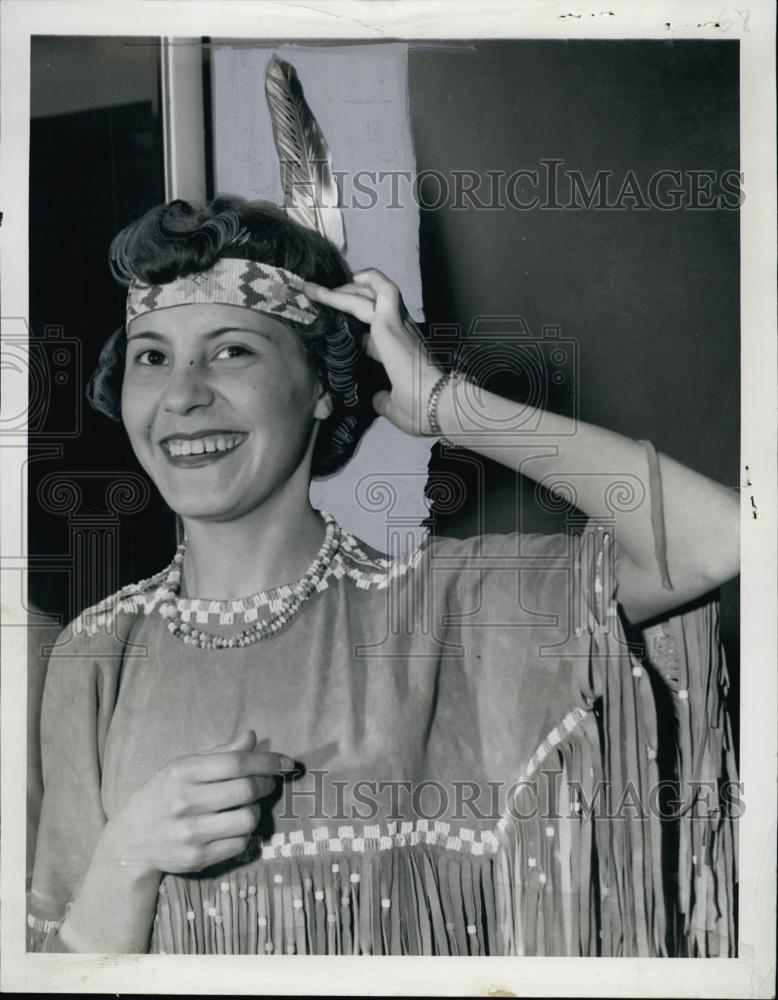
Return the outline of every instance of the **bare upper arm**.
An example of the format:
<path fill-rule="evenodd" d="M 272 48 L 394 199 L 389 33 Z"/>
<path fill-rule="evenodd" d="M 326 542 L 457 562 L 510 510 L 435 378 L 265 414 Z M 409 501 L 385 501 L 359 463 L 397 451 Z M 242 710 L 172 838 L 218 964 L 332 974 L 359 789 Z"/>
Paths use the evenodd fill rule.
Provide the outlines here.
<path fill-rule="evenodd" d="M 669 565 L 669 574 L 673 589 L 666 589 L 663 585 L 658 563 L 646 567 L 638 565 L 623 549 L 618 556 L 615 567 L 615 574 L 617 582 L 617 598 L 628 620 L 634 625 L 657 617 L 695 600 L 710 592 L 735 575 L 712 577 L 700 571 L 673 571 L 673 566 Z"/>

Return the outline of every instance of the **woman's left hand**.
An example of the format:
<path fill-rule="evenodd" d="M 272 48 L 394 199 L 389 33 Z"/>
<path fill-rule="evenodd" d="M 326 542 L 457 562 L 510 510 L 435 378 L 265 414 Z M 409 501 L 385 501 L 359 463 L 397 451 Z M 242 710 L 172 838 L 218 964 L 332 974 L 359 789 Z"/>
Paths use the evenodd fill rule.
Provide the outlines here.
<path fill-rule="evenodd" d="M 374 408 L 395 426 L 412 435 L 431 434 L 426 408 L 431 391 L 442 372 L 429 358 L 420 330 L 408 313 L 398 287 L 379 270 L 371 269 L 355 273 L 352 282 L 331 290 L 306 281 L 303 290 L 311 300 L 347 313 L 370 326 L 366 344 L 366 353 L 384 366 L 392 387 L 390 391 L 379 391 L 373 398 Z"/>

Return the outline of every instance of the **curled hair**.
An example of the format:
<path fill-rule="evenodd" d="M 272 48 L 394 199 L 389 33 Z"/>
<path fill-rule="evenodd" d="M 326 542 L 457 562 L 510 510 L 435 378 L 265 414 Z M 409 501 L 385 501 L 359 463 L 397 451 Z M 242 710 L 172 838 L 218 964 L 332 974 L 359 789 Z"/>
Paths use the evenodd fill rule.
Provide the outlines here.
<path fill-rule="evenodd" d="M 331 288 L 350 282 L 353 275 L 339 251 L 325 238 L 291 220 L 284 210 L 266 202 L 251 201 L 235 195 L 220 195 L 204 207 L 178 199 L 155 207 L 120 232 L 111 243 L 109 262 L 113 278 L 126 287 L 134 280 L 147 284 L 162 284 L 209 269 L 221 258 L 245 259 L 291 271 L 307 281 Z M 347 314 L 319 304 L 317 319 L 309 326 L 283 319 L 298 337 L 311 371 L 320 377 L 334 404 L 332 414 L 321 423 L 313 451 L 311 474 L 315 477 L 328 476 L 339 470 L 352 456 L 362 435 L 376 416 L 371 400 L 376 390 L 389 387 L 383 368 L 367 356 L 362 345 L 367 326 Z M 127 338 L 124 326 L 108 337 L 86 391 L 91 407 L 119 421 Z"/>

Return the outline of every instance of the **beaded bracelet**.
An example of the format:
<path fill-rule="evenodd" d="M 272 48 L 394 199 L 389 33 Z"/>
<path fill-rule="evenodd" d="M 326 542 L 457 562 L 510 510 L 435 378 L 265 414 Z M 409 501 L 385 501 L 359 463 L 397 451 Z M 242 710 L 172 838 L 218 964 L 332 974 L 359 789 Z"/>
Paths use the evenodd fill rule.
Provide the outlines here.
<path fill-rule="evenodd" d="M 447 384 L 452 380 L 458 380 L 459 374 L 455 371 L 449 371 L 441 376 L 432 388 L 427 405 L 427 415 L 430 427 L 433 434 L 439 437 L 441 443 L 453 448 L 458 446 L 456 444 L 445 437 L 442 432 L 437 416 L 437 406 L 440 395 Z"/>

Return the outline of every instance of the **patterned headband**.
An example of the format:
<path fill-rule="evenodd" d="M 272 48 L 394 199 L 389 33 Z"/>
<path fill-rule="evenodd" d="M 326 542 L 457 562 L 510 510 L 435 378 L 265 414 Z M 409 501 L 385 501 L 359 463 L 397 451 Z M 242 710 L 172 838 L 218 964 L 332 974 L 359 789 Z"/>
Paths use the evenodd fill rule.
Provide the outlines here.
<path fill-rule="evenodd" d="M 306 325 L 310 324 L 318 317 L 317 309 L 303 292 L 303 278 L 284 269 L 243 259 L 221 258 L 207 271 L 192 274 L 164 284 L 147 284 L 134 280 L 129 285 L 126 306 L 126 327 L 135 318 L 147 312 L 184 304 L 199 304 L 214 303 L 241 306 Z"/>
<path fill-rule="evenodd" d="M 168 283 L 151 285 L 132 280 L 128 288 L 125 327 L 135 318 L 148 312 L 184 304 L 214 303 L 241 306 L 309 326 L 318 316 L 317 308 L 304 293 L 302 278 L 284 269 L 243 259 L 221 258 L 211 269 L 180 278 Z M 347 316 L 340 314 L 333 331 L 326 339 L 325 360 L 329 385 L 351 411 L 345 414 L 332 432 L 331 441 L 344 447 L 351 443 L 358 418 L 353 411 L 360 404 L 355 368 L 361 356 L 360 345 L 350 329 Z"/>

